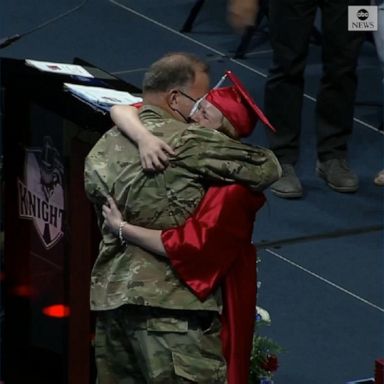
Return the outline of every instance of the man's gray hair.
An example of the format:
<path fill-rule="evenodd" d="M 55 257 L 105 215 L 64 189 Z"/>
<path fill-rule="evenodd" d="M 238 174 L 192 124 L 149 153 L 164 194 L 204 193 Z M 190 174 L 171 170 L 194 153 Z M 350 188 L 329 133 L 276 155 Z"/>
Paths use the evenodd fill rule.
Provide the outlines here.
<path fill-rule="evenodd" d="M 208 74 L 209 72 L 209 67 L 207 63 L 193 54 L 181 52 L 177 52 L 175 53 L 170 53 L 153 63 L 145 74 L 143 82 L 143 92 L 165 92 L 173 88 L 182 88 L 190 86 L 195 81 L 195 71 L 202 71 Z"/>

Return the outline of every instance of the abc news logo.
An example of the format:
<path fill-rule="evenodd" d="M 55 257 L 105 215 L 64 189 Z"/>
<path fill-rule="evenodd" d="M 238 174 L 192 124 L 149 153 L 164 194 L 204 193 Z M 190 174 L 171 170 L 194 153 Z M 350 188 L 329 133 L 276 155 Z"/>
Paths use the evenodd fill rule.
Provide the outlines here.
<path fill-rule="evenodd" d="M 378 17 L 377 6 L 348 6 L 348 31 L 377 31 Z"/>
<path fill-rule="evenodd" d="M 367 10 L 363 9 L 362 9 L 357 12 L 357 18 L 362 21 L 364 21 L 368 19 L 369 17 L 369 13 Z"/>

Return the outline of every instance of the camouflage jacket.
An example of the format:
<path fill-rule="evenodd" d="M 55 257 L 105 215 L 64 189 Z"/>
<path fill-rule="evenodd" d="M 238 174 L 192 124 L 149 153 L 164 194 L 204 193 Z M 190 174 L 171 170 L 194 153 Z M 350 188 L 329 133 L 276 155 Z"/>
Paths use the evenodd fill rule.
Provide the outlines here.
<path fill-rule="evenodd" d="M 95 206 L 102 234 L 102 240 L 99 247 L 99 253 L 93 268 L 91 279 L 91 308 L 96 311 L 116 308 L 126 303 L 178 309 L 221 311 L 221 301 L 220 292 L 215 293 L 202 302 L 178 279 L 166 258 L 156 256 L 134 245 L 122 246 L 118 238 L 102 225 L 101 207 L 107 194 L 112 195 L 124 217 L 130 223 L 154 229 L 163 229 L 180 225 L 194 210 L 201 199 L 207 186 L 220 183 L 241 182 L 258 191 L 263 190 L 280 176 L 281 170 L 276 157 L 267 149 L 252 147 L 231 139 L 217 131 L 203 128 L 195 124 L 189 125 L 175 120 L 161 109 L 150 106 L 143 106 L 140 112 L 140 118 L 150 131 L 167 142 L 175 151 L 176 155 L 170 159 L 170 165 L 161 173 L 149 174 L 142 171 L 137 147 L 114 127 L 103 135 L 87 156 L 85 164 L 85 188 L 88 196 Z"/>

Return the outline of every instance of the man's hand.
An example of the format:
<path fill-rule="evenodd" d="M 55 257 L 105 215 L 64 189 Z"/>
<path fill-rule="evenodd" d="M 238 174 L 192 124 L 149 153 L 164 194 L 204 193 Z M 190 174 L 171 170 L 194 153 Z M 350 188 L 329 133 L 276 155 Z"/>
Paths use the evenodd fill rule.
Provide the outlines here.
<path fill-rule="evenodd" d="M 246 27 L 251 26 L 255 24 L 256 17 L 259 10 L 259 0 L 228 0 L 228 10 L 227 12 L 228 16 L 228 20 L 231 26 L 238 32 L 242 32 Z"/>
<path fill-rule="evenodd" d="M 138 146 L 140 157 L 141 163 L 144 170 L 149 171 L 162 171 L 167 167 L 169 155 L 174 155 L 174 152 L 170 146 L 162 140 L 152 134 L 148 134 L 141 138 L 138 142 Z"/>
<path fill-rule="evenodd" d="M 113 234 L 118 235 L 120 225 L 123 220 L 122 214 L 121 214 L 116 205 L 112 197 L 108 196 L 107 199 L 107 203 L 103 205 L 102 210 L 102 214 L 105 220 L 106 225 Z"/>

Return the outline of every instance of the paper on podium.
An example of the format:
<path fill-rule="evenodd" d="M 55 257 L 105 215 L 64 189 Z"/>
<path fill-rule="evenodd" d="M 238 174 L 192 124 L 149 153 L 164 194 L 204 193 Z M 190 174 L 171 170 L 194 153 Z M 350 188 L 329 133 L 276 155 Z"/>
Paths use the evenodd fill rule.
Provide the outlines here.
<path fill-rule="evenodd" d="M 95 77 L 81 66 L 79 65 L 60 63 L 48 62 L 26 59 L 26 64 L 36 68 L 42 71 L 59 74 L 72 75 L 87 77 L 91 78 Z"/>
<path fill-rule="evenodd" d="M 143 98 L 132 95 L 128 92 L 123 91 L 119 91 L 112 89 L 100 87 L 88 86 L 81 85 L 68 83 L 64 83 L 64 88 L 70 92 L 76 97 L 95 108 L 95 109 L 108 112 L 113 105 L 118 104 L 133 104 L 141 102 Z"/>

